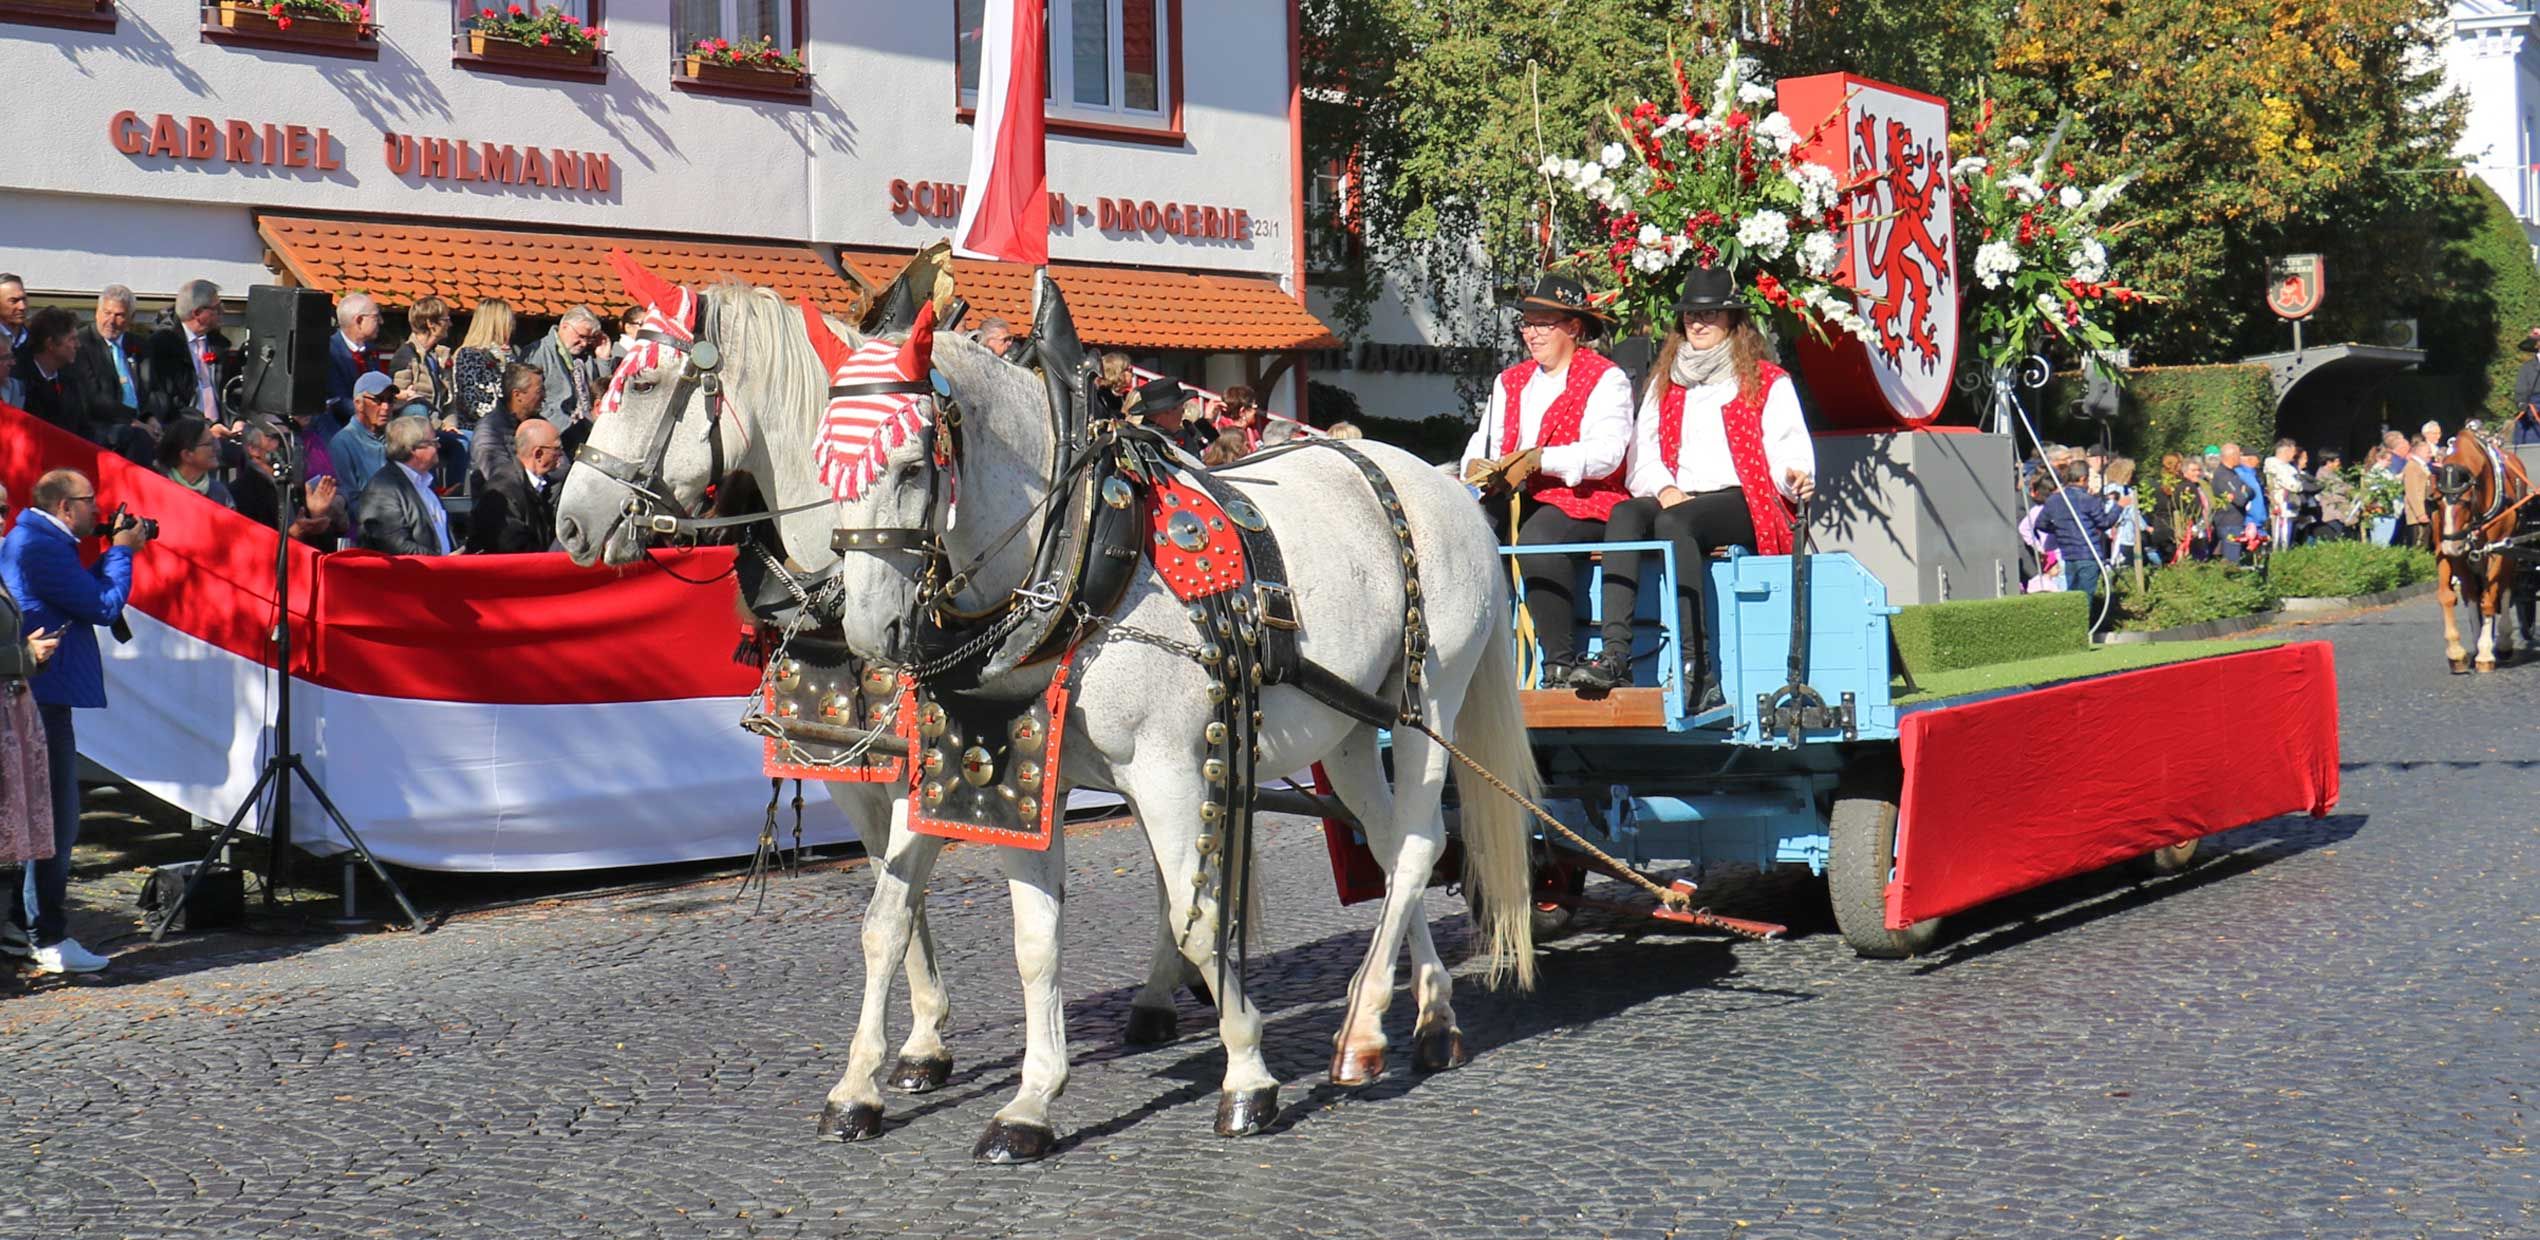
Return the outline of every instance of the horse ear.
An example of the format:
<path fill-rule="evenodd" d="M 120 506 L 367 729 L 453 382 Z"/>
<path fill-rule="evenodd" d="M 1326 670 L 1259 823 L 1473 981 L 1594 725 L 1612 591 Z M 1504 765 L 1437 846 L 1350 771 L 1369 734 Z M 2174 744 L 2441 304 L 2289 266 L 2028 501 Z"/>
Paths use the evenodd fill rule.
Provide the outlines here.
<path fill-rule="evenodd" d="M 1058 285 L 1044 267 L 1036 273 L 1031 341 L 1043 368 L 1063 381 L 1071 381 L 1085 361 L 1085 351 Z"/>
<path fill-rule="evenodd" d="M 675 306 L 678 300 L 677 287 L 646 268 L 623 251 L 613 247 L 609 252 L 610 260 L 627 292 L 634 301 L 648 307 Z"/>
<path fill-rule="evenodd" d="M 853 353 L 828 325 L 818 308 L 806 297 L 798 301 L 799 310 L 803 317 L 807 338 L 823 366 L 823 387 L 833 377 Z"/>
<path fill-rule="evenodd" d="M 901 373 L 911 378 L 923 378 L 931 369 L 931 353 L 937 314 L 935 303 L 928 301 L 920 305 L 900 353 Z"/>
<path fill-rule="evenodd" d="M 888 335 L 903 332 L 914 326 L 920 305 L 942 302 L 951 292 L 950 242 L 939 241 L 917 252 L 867 311 L 858 327 L 867 335 Z"/>

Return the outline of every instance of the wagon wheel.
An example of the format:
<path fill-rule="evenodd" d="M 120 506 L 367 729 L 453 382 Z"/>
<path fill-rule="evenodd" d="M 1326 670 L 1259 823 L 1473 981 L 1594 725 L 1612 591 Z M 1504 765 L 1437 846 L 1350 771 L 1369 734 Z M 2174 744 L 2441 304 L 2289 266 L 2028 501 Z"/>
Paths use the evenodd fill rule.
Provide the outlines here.
<path fill-rule="evenodd" d="M 2157 849 L 2134 859 L 2131 864 L 2140 878 L 2152 878 L 2177 874 L 2193 867 L 2198 859 L 2200 839 L 2191 839 Z"/>
<path fill-rule="evenodd" d="M 1891 960 L 1927 952 L 1938 937 L 1940 918 L 1925 919 L 1901 931 L 1888 929 L 1885 923 L 1886 886 L 1894 865 L 1900 776 L 1891 759 L 1877 769 L 1849 773 L 1837 790 L 1830 817 L 1829 889 L 1837 926 L 1858 956 Z"/>

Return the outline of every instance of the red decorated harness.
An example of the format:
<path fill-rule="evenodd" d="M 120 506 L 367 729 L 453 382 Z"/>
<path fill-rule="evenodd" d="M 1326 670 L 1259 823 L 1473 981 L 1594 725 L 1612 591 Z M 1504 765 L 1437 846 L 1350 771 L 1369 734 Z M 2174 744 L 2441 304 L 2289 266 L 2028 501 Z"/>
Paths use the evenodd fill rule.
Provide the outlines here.
<path fill-rule="evenodd" d="M 1784 497 L 1772 474 L 1763 444 L 1762 409 L 1772 386 L 1785 378 L 1786 371 L 1768 361 L 1760 361 L 1753 395 L 1741 391 L 1722 408 L 1726 445 L 1756 532 L 1758 554 L 1790 555 L 1792 543 L 1790 524 L 1797 510 Z M 1671 478 L 1678 469 L 1683 438 L 1687 389 L 1670 381 L 1662 397 L 1658 435 L 1661 459 Z"/>
<path fill-rule="evenodd" d="M 1506 369 L 1500 378 L 1503 401 L 1500 456 L 1528 447 L 1556 447 L 1578 443 L 1588 399 L 1598 381 L 1615 366 L 1610 360 L 1591 350 L 1579 349 L 1566 365 L 1564 388 L 1545 411 L 1535 444 L 1521 444 L 1521 399 L 1524 387 L 1541 369 L 1531 360 Z M 1528 495 L 1577 519 L 1605 520 L 1627 495 L 1620 466 L 1604 477 L 1584 480 L 1575 485 L 1564 484 L 1547 472 L 1538 471 L 1523 486 Z"/>

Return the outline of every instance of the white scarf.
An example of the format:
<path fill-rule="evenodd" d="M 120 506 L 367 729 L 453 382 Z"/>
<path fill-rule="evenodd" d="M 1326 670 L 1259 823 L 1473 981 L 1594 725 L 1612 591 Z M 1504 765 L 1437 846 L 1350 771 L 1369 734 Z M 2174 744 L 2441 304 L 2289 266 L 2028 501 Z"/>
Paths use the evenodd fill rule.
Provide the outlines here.
<path fill-rule="evenodd" d="M 1732 341 L 1723 341 L 1707 350 L 1681 344 L 1675 353 L 1670 375 L 1672 382 L 1681 387 L 1692 388 L 1722 381 L 1729 376 L 1733 366 Z"/>

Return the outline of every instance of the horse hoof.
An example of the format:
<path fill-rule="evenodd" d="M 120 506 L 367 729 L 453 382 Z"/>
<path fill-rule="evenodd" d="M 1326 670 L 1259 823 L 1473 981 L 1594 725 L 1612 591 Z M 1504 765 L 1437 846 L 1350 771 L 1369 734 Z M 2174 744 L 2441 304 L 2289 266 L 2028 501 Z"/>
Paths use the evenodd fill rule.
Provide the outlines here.
<path fill-rule="evenodd" d="M 863 1103 L 854 1103 L 842 1108 L 834 1101 L 824 1106 L 817 1130 L 819 1136 L 836 1138 L 846 1143 L 875 1139 L 882 1134 L 883 1111 L 879 1106 Z"/>
<path fill-rule="evenodd" d="M 923 1058 L 902 1057 L 894 1067 L 888 1080 L 888 1087 L 897 1092 L 916 1094 L 928 1092 L 943 1087 L 948 1081 L 953 1065 L 948 1056 Z"/>
<path fill-rule="evenodd" d="M 1206 982 L 1193 977 L 1184 984 L 1196 1001 L 1205 1006 L 1214 1007 L 1215 1003 L 1212 991 Z"/>
<path fill-rule="evenodd" d="M 1047 1156 L 1056 1142 L 1052 1129 L 1040 1126 L 1015 1123 L 999 1119 L 991 1122 L 974 1149 L 974 1157 L 977 1161 L 995 1164 L 1013 1164 L 1037 1161 Z"/>
<path fill-rule="evenodd" d="M 1332 1084 L 1344 1087 L 1357 1087 L 1372 1084 L 1383 1075 L 1385 1055 L 1382 1047 L 1362 1050 L 1342 1049 L 1336 1051 L 1331 1063 L 1329 1076 Z"/>
<path fill-rule="evenodd" d="M 1252 1135 L 1262 1130 L 1278 1113 L 1277 1086 L 1271 1085 L 1250 1090 L 1221 1092 L 1215 1131 L 1220 1137 L 1231 1138 Z"/>
<path fill-rule="evenodd" d="M 1125 1040 L 1131 1045 L 1158 1045 L 1173 1041 L 1178 1035 L 1178 1015 L 1174 1010 L 1143 1007 L 1132 1005 L 1124 1034 Z"/>
<path fill-rule="evenodd" d="M 1416 1072 L 1429 1073 L 1459 1068 L 1469 1062 L 1469 1055 L 1462 1041 L 1460 1030 L 1451 1027 L 1415 1035 L 1413 1068 Z"/>
<path fill-rule="evenodd" d="M 2473 664 L 2474 672 L 2482 674 L 2496 671 L 2497 663 L 2492 660 L 2482 660 Z"/>

